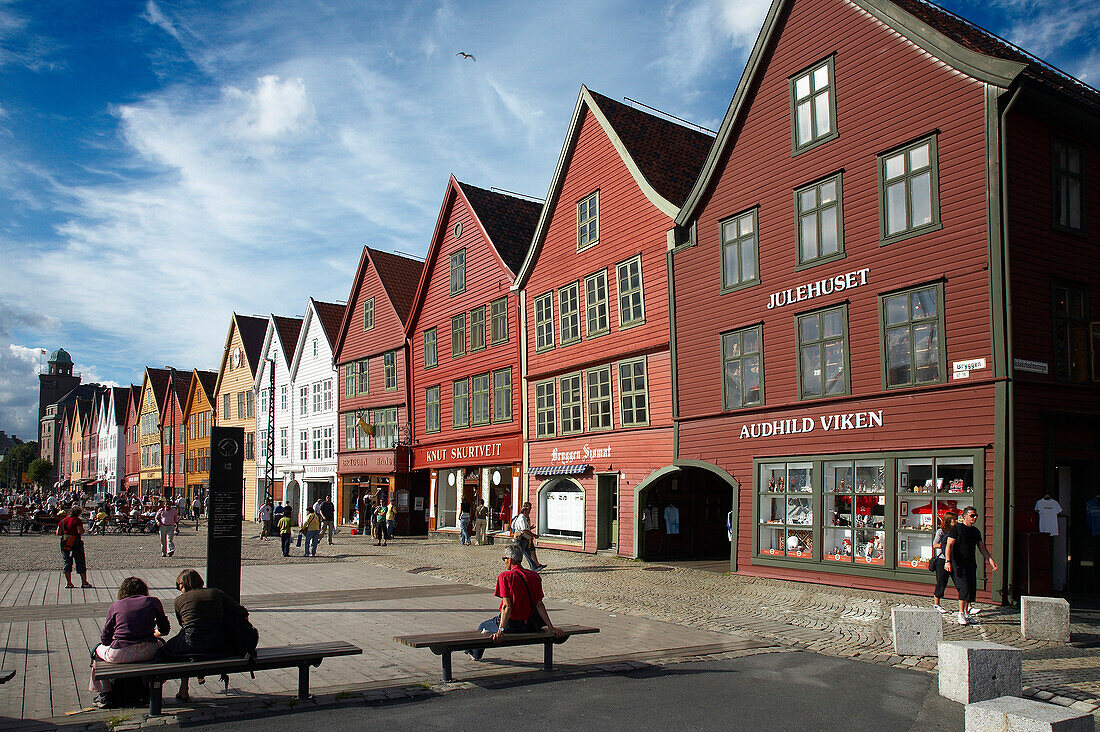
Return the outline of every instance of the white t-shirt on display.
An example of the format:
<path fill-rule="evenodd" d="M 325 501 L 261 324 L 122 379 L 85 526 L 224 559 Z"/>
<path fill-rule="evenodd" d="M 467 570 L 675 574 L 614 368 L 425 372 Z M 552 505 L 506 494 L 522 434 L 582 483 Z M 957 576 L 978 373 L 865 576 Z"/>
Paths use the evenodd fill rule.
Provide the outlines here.
<path fill-rule="evenodd" d="M 1056 501 L 1052 499 L 1040 499 L 1035 505 L 1035 510 L 1038 514 L 1039 518 L 1039 532 L 1046 533 L 1056 537 L 1059 533 L 1058 516 L 1062 511 L 1060 504 Z"/>

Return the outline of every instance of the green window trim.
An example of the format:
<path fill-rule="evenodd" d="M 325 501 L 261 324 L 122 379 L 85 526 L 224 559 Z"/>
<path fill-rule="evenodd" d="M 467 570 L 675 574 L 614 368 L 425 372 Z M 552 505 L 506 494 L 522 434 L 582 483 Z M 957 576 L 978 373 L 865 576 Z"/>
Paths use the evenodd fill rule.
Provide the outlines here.
<path fill-rule="evenodd" d="M 437 433 L 441 431 L 441 390 L 440 385 L 435 385 L 425 389 L 425 433 Z"/>
<path fill-rule="evenodd" d="M 492 345 L 495 345 L 508 342 L 509 338 L 508 305 L 508 299 L 505 297 L 490 302 L 490 341 Z"/>
<path fill-rule="evenodd" d="M 451 318 L 451 357 L 456 358 L 461 357 L 466 355 L 466 316 L 464 312 Z"/>
<path fill-rule="evenodd" d="M 373 329 L 375 322 L 375 301 L 373 297 L 371 297 L 364 302 L 363 313 L 363 318 L 364 324 L 363 328 L 364 332 Z"/>
<path fill-rule="evenodd" d="M 556 382 L 551 379 L 534 384 L 535 395 L 536 425 L 536 438 L 556 437 L 556 418 L 556 394 L 555 390 Z"/>
<path fill-rule="evenodd" d="M 616 271 L 617 292 L 619 321 L 619 331 L 645 324 L 644 284 L 643 280 L 641 255 L 639 254 L 617 264 Z"/>
<path fill-rule="evenodd" d="M 456 429 L 467 428 L 470 424 L 470 388 L 469 379 L 465 378 L 452 381 L 452 427 Z"/>
<path fill-rule="evenodd" d="M 765 405 L 765 377 L 762 338 L 762 324 L 747 327 L 720 334 L 720 348 L 723 368 L 722 387 L 723 411 L 729 411 Z M 755 390 L 751 388 L 746 390 L 746 373 L 753 373 L 754 369 L 757 375 L 755 392 L 758 396 L 752 400 L 746 399 L 746 394 L 750 394 Z M 736 385 L 738 391 L 736 402 L 732 399 L 731 387 Z"/>
<path fill-rule="evenodd" d="M 450 257 L 450 296 L 455 296 L 464 292 L 466 287 L 465 268 L 465 263 L 466 251 L 464 248 L 454 253 Z"/>
<path fill-rule="evenodd" d="M 796 228 L 796 272 L 845 258 L 842 195 L 842 172 L 832 175 L 794 190 L 794 205 Z M 831 235 L 834 241 L 828 241 Z M 810 254 L 811 247 L 814 253 Z"/>
<path fill-rule="evenodd" d="M 608 307 L 608 291 L 607 270 L 603 269 L 585 277 L 585 284 L 586 336 L 590 339 L 610 332 L 610 319 Z"/>
<path fill-rule="evenodd" d="M 933 134 L 878 155 L 878 160 L 880 245 L 884 246 L 932 231 L 943 229 L 940 218 L 937 135 Z M 897 215 L 902 215 L 904 220 L 894 220 Z M 914 217 L 920 219 L 920 223 L 913 224 Z"/>
<path fill-rule="evenodd" d="M 512 396 L 513 390 L 511 366 L 492 371 L 492 422 L 496 424 L 513 422 Z"/>
<path fill-rule="evenodd" d="M 573 374 L 564 375 L 558 378 L 560 397 L 559 403 L 560 425 L 560 432 L 561 436 L 580 434 L 584 431 L 583 396 L 582 378 L 581 371 Z"/>
<path fill-rule="evenodd" d="M 879 331 L 882 386 L 887 390 L 941 383 L 947 382 L 947 361 L 944 325 L 944 287 L 942 281 L 879 295 Z M 900 354 L 902 335 L 909 358 L 904 366 L 909 376 L 903 380 L 891 374 L 904 367 L 891 364 L 891 346 L 896 343 L 896 352 Z M 918 354 L 935 348 L 934 363 L 929 361 L 927 355 L 918 365 Z M 922 339 L 929 331 L 929 325 L 932 331 L 926 348 L 918 347 L 925 344 Z M 933 375 L 925 378 L 917 378 L 920 369 Z M 935 310 L 929 314 L 929 305 Z"/>
<path fill-rule="evenodd" d="M 577 204 L 577 251 L 580 252 L 595 246 L 599 243 L 599 189 L 582 198 Z"/>
<path fill-rule="evenodd" d="M 433 327 L 424 331 L 423 337 L 424 349 L 423 355 L 424 367 L 426 369 L 435 368 L 438 364 L 438 345 L 437 328 Z"/>
<path fill-rule="evenodd" d="M 558 290 L 559 319 L 559 337 L 561 346 L 565 346 L 580 342 L 581 338 L 580 320 L 579 287 L 577 281 L 564 286 Z"/>
<path fill-rule="evenodd" d="M 720 293 L 724 294 L 748 288 L 760 283 L 759 262 L 759 247 L 758 206 L 735 214 L 719 221 L 720 245 L 719 249 L 720 265 Z"/>
<path fill-rule="evenodd" d="M 798 379 L 797 385 L 799 401 L 808 401 L 851 394 L 850 361 L 847 310 L 847 303 L 795 315 L 795 328 L 797 344 L 796 356 Z M 806 386 L 807 370 L 803 360 L 812 348 L 819 348 L 819 365 L 821 393 L 807 392 Z M 843 375 L 843 383 L 840 389 L 830 390 L 827 369 L 829 363 L 835 364 L 839 373 Z M 829 348 L 839 343 L 843 351 L 838 358 L 834 352 L 832 361 L 828 360 Z M 832 315 L 839 313 L 839 324 L 834 321 Z"/>
<path fill-rule="evenodd" d="M 393 391 L 397 389 L 397 355 L 396 351 L 389 351 L 384 354 L 384 391 Z"/>
<path fill-rule="evenodd" d="M 614 418 L 611 369 L 610 364 L 600 367 L 587 370 L 586 377 L 587 431 L 592 432 L 611 430 L 614 428 Z"/>
<path fill-rule="evenodd" d="M 1081 235 L 1085 230 L 1085 212 L 1084 199 L 1085 184 L 1083 172 L 1085 170 L 1082 147 L 1067 140 L 1054 137 L 1052 141 L 1052 224 L 1055 229 Z"/>
<path fill-rule="evenodd" d="M 624 428 L 649 426 L 648 383 L 648 373 L 646 357 L 617 362 L 616 369 L 618 378 L 620 426 Z"/>
<path fill-rule="evenodd" d="M 364 395 L 369 394 L 369 359 L 364 358 L 358 361 L 358 382 L 357 387 L 358 395 Z"/>
<path fill-rule="evenodd" d="M 548 351 L 555 348 L 555 333 L 553 311 L 553 291 L 549 291 L 535 298 L 533 302 L 536 344 L 536 353 Z"/>
<path fill-rule="evenodd" d="M 836 103 L 834 56 L 830 55 L 795 74 L 789 80 L 789 87 L 792 142 L 792 157 L 807 151 L 838 137 Z"/>
<path fill-rule="evenodd" d="M 474 309 L 470 313 L 470 336 L 469 351 L 472 352 L 483 350 L 487 347 L 486 330 L 486 307 L 482 306 Z"/>
<path fill-rule="evenodd" d="M 483 426 L 491 423 L 491 378 L 489 372 L 481 374 L 477 374 L 470 377 L 470 407 L 471 415 L 470 422 L 472 426 Z"/>

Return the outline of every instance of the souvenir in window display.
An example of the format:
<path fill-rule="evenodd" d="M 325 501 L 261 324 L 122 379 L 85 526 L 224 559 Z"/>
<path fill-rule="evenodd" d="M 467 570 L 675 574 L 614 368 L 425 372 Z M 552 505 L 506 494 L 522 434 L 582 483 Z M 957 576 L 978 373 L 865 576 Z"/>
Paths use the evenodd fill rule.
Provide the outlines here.
<path fill-rule="evenodd" d="M 897 567 L 908 569 L 923 569 L 933 556 L 932 537 L 936 526 L 948 511 L 959 513 L 965 508 L 973 505 L 973 457 L 931 457 L 902 458 L 897 461 L 899 498 L 897 511 L 898 543 Z"/>

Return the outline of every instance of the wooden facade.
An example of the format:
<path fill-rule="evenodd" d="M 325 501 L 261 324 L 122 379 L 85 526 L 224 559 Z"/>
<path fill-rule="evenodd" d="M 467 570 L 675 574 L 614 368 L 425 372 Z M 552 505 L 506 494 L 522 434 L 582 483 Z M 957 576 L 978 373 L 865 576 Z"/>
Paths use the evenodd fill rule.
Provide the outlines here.
<path fill-rule="evenodd" d="M 217 380 L 217 372 L 192 370 L 181 420 L 184 432 L 184 447 L 185 465 L 183 495 L 190 501 L 197 497 L 203 499 L 209 487 L 210 455 L 211 443 L 210 435 L 214 422 L 214 390 Z"/>
<path fill-rule="evenodd" d="M 186 421 L 184 417 L 184 409 L 194 372 L 177 370 L 173 368 L 168 370 L 168 387 L 160 416 L 163 487 L 165 495 L 177 497 L 186 491 Z"/>
<path fill-rule="evenodd" d="M 140 494 L 144 496 L 153 493 L 161 495 L 163 483 L 161 416 L 166 398 L 169 384 L 169 370 L 146 367 L 142 386 L 138 414 L 138 440 L 140 456 Z"/>
<path fill-rule="evenodd" d="M 772 6 L 710 157 L 678 221 L 682 227 L 674 253 L 677 465 L 724 480 L 734 496 L 731 568 L 736 572 L 889 590 L 926 592 L 933 525 L 942 511 L 975 505 L 986 540 L 1001 566 L 1000 574 L 981 578 L 981 595 L 1003 600 L 1010 590 L 1011 546 L 1010 504 L 1022 505 L 1008 476 L 1011 424 L 1004 313 L 1013 309 L 1003 290 L 1002 221 L 998 162 L 1013 171 L 1015 156 L 1000 160 L 1001 116 L 1026 66 L 1017 58 L 982 54 L 981 31 L 925 4 L 778 0 Z M 799 104 L 823 94 L 819 114 L 798 117 Z M 1029 181 L 1030 193 L 1050 199 L 1048 182 Z M 722 258 L 750 249 L 748 260 Z M 1050 155 L 1048 139 L 1036 144 Z"/>
<path fill-rule="evenodd" d="M 140 403 L 142 392 L 141 386 L 131 384 L 128 390 L 126 405 L 125 426 L 125 474 L 123 486 L 123 491 L 128 494 L 137 494 L 140 489 L 140 477 L 141 459 L 139 428 Z"/>

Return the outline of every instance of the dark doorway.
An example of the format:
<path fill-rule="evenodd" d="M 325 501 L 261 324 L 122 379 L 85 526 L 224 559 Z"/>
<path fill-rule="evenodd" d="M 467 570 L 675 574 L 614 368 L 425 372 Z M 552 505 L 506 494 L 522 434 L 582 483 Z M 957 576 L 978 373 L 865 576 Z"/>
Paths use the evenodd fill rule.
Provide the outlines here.
<path fill-rule="evenodd" d="M 701 468 L 688 467 L 660 479 L 643 490 L 638 500 L 641 522 L 638 553 L 640 558 L 647 560 L 730 560 L 730 547 L 726 525 L 727 516 L 732 509 L 733 489 L 728 483 L 717 475 Z"/>
<path fill-rule="evenodd" d="M 602 475 L 597 475 L 597 550 L 612 550 L 617 548 L 619 517 L 618 475 Z"/>
<path fill-rule="evenodd" d="M 1086 461 L 1059 462 L 1055 469 L 1057 498 L 1067 516 L 1060 521 L 1060 534 L 1064 528 L 1065 593 L 1073 606 L 1100 608 L 1100 520 L 1094 513 L 1100 509 L 1100 487 L 1097 482 L 1096 464 Z M 1055 562 L 1059 561 L 1059 537 L 1055 537 Z M 1055 571 L 1056 583 L 1059 568 L 1056 564 Z"/>

